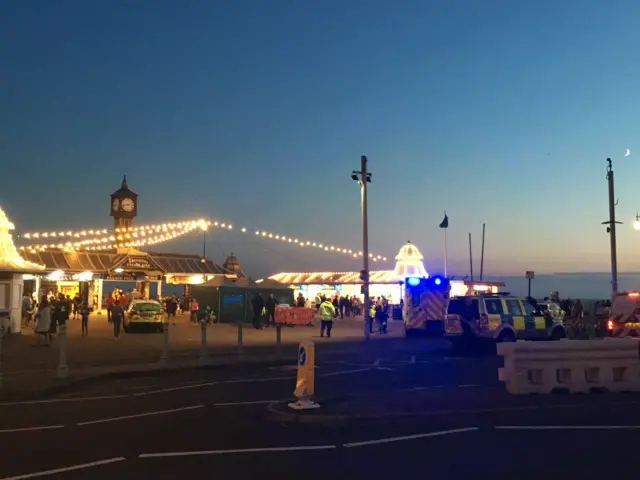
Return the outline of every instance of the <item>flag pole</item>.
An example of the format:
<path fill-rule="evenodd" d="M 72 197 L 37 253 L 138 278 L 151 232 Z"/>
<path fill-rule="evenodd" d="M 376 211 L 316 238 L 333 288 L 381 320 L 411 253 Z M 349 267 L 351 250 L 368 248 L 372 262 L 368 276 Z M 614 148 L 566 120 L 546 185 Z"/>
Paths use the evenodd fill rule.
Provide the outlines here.
<path fill-rule="evenodd" d="M 447 271 L 447 228 L 444 228 L 444 276 L 448 278 Z"/>

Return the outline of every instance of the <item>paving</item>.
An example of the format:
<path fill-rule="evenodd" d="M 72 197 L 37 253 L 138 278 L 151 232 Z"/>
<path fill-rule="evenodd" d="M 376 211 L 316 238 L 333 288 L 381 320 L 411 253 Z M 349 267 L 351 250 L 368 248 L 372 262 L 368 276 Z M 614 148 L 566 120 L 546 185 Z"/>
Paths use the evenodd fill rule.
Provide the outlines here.
<path fill-rule="evenodd" d="M 480 477 L 509 478 L 540 478 L 551 474 L 591 479 L 607 475 L 632 478 L 626 462 L 617 462 L 621 445 L 636 444 L 640 426 L 635 424 L 640 396 L 633 394 L 607 394 L 511 396 L 497 380 L 498 357 L 490 355 L 475 358 L 455 357 L 450 351 L 430 347 L 431 340 L 407 342 L 402 349 L 393 341 L 346 345 L 318 352 L 315 372 L 317 399 L 322 407 L 303 415 L 321 420 L 317 422 L 294 422 L 274 416 L 274 410 L 289 402 L 296 383 L 295 360 L 280 365 L 238 364 L 219 369 L 157 372 L 76 385 L 42 400 L 0 403 L 0 435 L 3 447 L 0 478 L 23 478 L 106 479 L 171 478 L 188 475 L 222 476 L 234 479 L 267 478 L 385 478 L 404 474 L 448 478 Z M 339 424 L 322 420 L 334 417 L 350 419 Z"/>

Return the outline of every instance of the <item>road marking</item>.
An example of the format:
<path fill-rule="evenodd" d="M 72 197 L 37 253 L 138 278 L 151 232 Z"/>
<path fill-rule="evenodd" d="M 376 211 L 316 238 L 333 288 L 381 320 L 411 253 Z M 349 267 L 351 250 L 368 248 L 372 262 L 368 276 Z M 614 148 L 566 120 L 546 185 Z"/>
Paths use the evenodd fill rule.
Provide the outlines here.
<path fill-rule="evenodd" d="M 380 444 L 412 440 L 431 437 L 440 436 L 458 433 L 469 432 L 478 430 L 477 426 L 476 427 L 465 428 L 434 432 L 412 435 L 388 438 L 382 439 L 348 443 L 342 445 L 347 448 L 357 447 Z"/>
<path fill-rule="evenodd" d="M 474 388 L 481 387 L 485 386 L 485 385 L 475 384 L 465 384 L 463 385 L 456 385 L 456 387 L 461 388 Z M 491 386 L 489 385 L 487 385 L 487 386 Z"/>
<path fill-rule="evenodd" d="M 365 368 L 350 370 L 342 371 L 329 373 L 317 375 L 319 377 L 327 377 L 334 376 L 351 374 L 363 372 L 367 371 L 371 371 L 371 367 L 367 367 L 369 368 Z"/>
<path fill-rule="evenodd" d="M 29 405 L 55 403 L 73 402 L 90 401 L 110 399 L 117 398 L 125 398 L 130 396 L 128 395 L 111 395 L 107 396 L 86 397 L 72 398 L 59 398 L 44 400 L 25 401 L 19 402 L 10 402 L 0 403 L 0 406 L 8 406 Z"/>
<path fill-rule="evenodd" d="M 19 476 L 6 477 L 0 480 L 21 480 L 67 472 L 105 465 L 126 460 L 126 457 L 117 457 L 108 459 L 61 468 L 43 471 L 34 473 L 18 475 Z"/>
<path fill-rule="evenodd" d="M 395 369 L 387 367 L 377 367 L 374 369 L 378 370 L 389 371 L 394 371 Z"/>
<path fill-rule="evenodd" d="M 47 430 L 64 428 L 66 426 L 62 425 L 50 425 L 52 426 L 31 427 L 11 429 L 0 430 L 0 433 L 12 433 L 16 432 L 35 431 Z"/>
<path fill-rule="evenodd" d="M 336 445 L 320 445 L 316 446 L 304 446 L 282 447 L 272 447 L 260 448 L 240 449 L 218 450 L 179 452 L 156 453 L 148 454 L 140 454 L 137 458 L 148 458 L 171 457 L 185 456 L 208 455 L 236 454 L 243 453 L 281 452 L 292 451 L 303 451 L 324 450 L 337 449 Z"/>
<path fill-rule="evenodd" d="M 279 402 L 282 400 L 270 400 L 268 401 L 249 401 L 237 402 L 215 403 L 214 405 L 215 407 L 226 406 L 239 406 L 243 405 L 262 404 L 267 404 Z"/>
<path fill-rule="evenodd" d="M 178 412 L 203 408 L 206 406 L 204 405 L 195 405 L 197 406 L 192 406 L 160 411 L 150 412 L 117 417 L 112 417 L 108 418 L 77 423 L 76 426 L 82 426 L 94 424 L 110 422 L 134 418 L 145 417 Z"/>
<path fill-rule="evenodd" d="M 380 363 L 380 359 L 376 359 L 373 364 L 374 367 L 377 367 Z"/>
<path fill-rule="evenodd" d="M 126 387 L 125 390 L 139 390 L 147 388 L 153 388 L 157 386 L 158 385 L 141 385 L 139 386 L 134 386 Z"/>
<path fill-rule="evenodd" d="M 636 425 L 629 425 L 625 426 L 611 425 L 560 425 L 556 426 L 499 426 L 493 427 L 497 430 L 595 430 L 627 430 L 640 429 L 640 426 Z"/>
<path fill-rule="evenodd" d="M 416 362 L 416 357 L 415 355 L 411 355 L 409 364 L 415 364 Z"/>
<path fill-rule="evenodd" d="M 202 383 L 190 385 L 185 385 L 181 386 L 162 389 L 136 393 L 132 396 L 142 396 L 155 394 L 190 389 L 215 385 L 219 382 L 208 382 L 206 383 Z"/>
<path fill-rule="evenodd" d="M 220 384 L 246 383 L 263 382 L 274 381 L 291 380 L 297 378 L 292 376 L 282 377 L 258 378 L 243 378 L 231 380 L 221 381 Z"/>

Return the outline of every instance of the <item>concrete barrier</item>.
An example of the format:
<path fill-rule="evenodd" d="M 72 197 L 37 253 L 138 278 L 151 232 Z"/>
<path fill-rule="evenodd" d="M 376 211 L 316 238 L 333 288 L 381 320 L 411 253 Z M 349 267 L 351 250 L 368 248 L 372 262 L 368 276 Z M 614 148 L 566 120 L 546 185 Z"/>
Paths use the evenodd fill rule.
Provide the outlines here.
<path fill-rule="evenodd" d="M 497 354 L 504 357 L 504 367 L 499 369 L 499 380 L 504 382 L 508 392 L 515 395 L 530 394 L 548 394 L 557 391 L 568 391 L 572 393 L 584 393 L 596 390 L 605 390 L 614 392 L 631 391 L 640 391 L 640 365 L 638 340 L 630 338 L 620 339 L 607 338 L 600 340 L 563 340 L 556 342 L 542 342 L 520 341 L 513 343 L 502 343 L 497 346 Z"/>

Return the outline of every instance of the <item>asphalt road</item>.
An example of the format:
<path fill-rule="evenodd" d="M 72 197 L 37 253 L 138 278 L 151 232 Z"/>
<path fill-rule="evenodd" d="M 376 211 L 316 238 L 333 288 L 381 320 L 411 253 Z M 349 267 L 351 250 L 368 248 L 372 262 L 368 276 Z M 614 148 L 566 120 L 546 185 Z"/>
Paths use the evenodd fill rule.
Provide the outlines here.
<path fill-rule="evenodd" d="M 507 394 L 497 380 L 498 361 L 495 357 L 461 358 L 433 353 L 417 344 L 414 352 L 365 355 L 356 349 L 336 352 L 318 358 L 316 373 L 316 393 L 322 407 L 310 415 L 345 416 L 354 420 L 344 424 L 292 424 L 268 413 L 282 401 L 290 398 L 295 385 L 295 367 L 241 367 L 177 374 L 153 375 L 82 385 L 43 401 L 0 404 L 0 478 L 128 479 L 151 478 L 177 478 L 197 475 L 235 479 L 264 478 L 385 478 L 404 474 L 446 478 L 481 477 L 508 478 L 537 478 L 562 475 L 580 479 L 616 475 L 620 478 L 632 478 L 631 461 L 622 453 L 639 442 L 638 415 L 639 396 L 602 394 L 516 397 Z M 357 418 L 363 411 L 369 415 L 365 421 Z"/>

